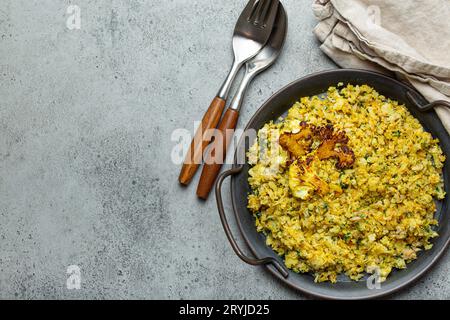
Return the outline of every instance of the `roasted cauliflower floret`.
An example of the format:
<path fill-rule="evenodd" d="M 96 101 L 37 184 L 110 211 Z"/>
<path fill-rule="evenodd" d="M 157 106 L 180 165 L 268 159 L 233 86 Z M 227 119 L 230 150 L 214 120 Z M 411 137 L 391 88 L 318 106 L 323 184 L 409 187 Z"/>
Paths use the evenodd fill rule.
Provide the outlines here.
<path fill-rule="evenodd" d="M 343 169 L 350 168 L 354 164 L 355 160 L 355 156 L 352 150 L 345 145 L 340 146 L 338 150 L 336 150 L 336 146 L 337 142 L 333 139 L 329 140 L 324 140 L 318 148 L 316 155 L 320 160 L 324 160 L 328 159 L 333 158 L 337 159 L 336 167 L 339 169 Z"/>
<path fill-rule="evenodd" d="M 291 157 L 299 158 L 306 154 L 310 152 L 310 150 L 312 143 L 313 132 L 312 127 L 307 125 L 307 124 L 303 122 L 300 124 L 301 128 L 298 133 L 285 133 L 280 136 L 279 142 L 281 146 L 291 154 Z"/>
<path fill-rule="evenodd" d="M 296 161 L 289 166 L 289 187 L 294 197 L 304 200 L 306 200 L 310 198 L 314 192 L 318 192 L 320 195 L 324 195 L 330 191 L 330 189 L 328 185 L 318 177 L 314 170 L 313 164 L 308 165 L 305 163 L 299 163 Z"/>
<path fill-rule="evenodd" d="M 318 141 L 319 145 L 315 153 L 319 160 L 326 160 L 332 158 L 338 160 L 335 166 L 339 169 L 344 169 L 349 168 L 355 163 L 355 156 L 353 152 L 348 146 L 348 138 L 344 132 L 335 132 L 332 125 L 321 126 L 319 127 L 302 122 L 301 125 L 301 130 L 297 133 L 285 133 L 281 135 L 279 141 L 281 146 L 290 153 L 292 159 L 296 159 L 313 152 L 312 148 L 313 142 Z"/>

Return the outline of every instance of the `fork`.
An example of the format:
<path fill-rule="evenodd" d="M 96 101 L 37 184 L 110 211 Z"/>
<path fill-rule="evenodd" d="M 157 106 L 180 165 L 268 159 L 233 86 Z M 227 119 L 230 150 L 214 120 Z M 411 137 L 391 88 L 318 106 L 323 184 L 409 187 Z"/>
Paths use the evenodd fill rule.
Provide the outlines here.
<path fill-rule="evenodd" d="M 179 182 L 184 185 L 189 184 L 202 161 L 203 153 L 207 145 L 211 142 L 212 136 L 209 131 L 216 128 L 225 106 L 231 86 L 238 72 L 245 63 L 259 53 L 268 40 L 272 31 L 278 7 L 279 0 L 250 0 L 239 17 L 235 27 L 232 41 L 233 45 L 234 59 L 233 64 L 225 81 L 203 117 L 200 125 L 192 141 L 188 151 L 179 176 Z"/>

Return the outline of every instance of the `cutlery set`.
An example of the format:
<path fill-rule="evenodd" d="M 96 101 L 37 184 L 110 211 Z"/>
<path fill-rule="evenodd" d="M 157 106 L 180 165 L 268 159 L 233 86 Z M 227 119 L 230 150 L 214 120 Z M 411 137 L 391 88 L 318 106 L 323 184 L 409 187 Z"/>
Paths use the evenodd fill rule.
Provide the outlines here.
<path fill-rule="evenodd" d="M 191 144 L 182 167 L 179 178 L 179 182 L 184 185 L 188 185 L 202 162 L 205 149 L 211 143 L 212 135 L 207 131 L 217 128 L 221 133 L 220 137 L 225 140 L 215 144 L 222 147 L 222 153 L 212 150 L 205 161 L 197 190 L 197 197 L 206 200 L 214 184 L 226 156 L 226 151 L 233 136 L 246 90 L 254 77 L 272 65 L 280 54 L 282 50 L 287 31 L 287 15 L 281 3 L 277 0 L 250 0 L 240 16 L 236 24 L 232 41 L 233 43 L 234 61 L 228 76 L 205 114 Z M 239 71 L 245 64 L 245 72 L 238 89 L 234 97 L 221 120 L 220 120 L 228 98 L 230 89 Z"/>

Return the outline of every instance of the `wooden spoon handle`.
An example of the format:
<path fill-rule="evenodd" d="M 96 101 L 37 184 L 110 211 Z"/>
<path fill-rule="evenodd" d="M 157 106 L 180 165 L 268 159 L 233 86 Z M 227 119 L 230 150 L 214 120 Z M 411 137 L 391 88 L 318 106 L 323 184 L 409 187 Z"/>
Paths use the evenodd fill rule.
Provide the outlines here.
<path fill-rule="evenodd" d="M 192 141 L 184 162 L 179 177 L 179 182 L 184 185 L 186 185 L 190 182 L 202 161 L 203 153 L 206 147 L 210 142 L 212 138 L 204 136 L 206 131 L 210 129 L 215 129 L 219 121 L 225 106 L 225 100 L 218 97 L 215 97 L 207 111 L 204 115 L 201 123 Z"/>
<path fill-rule="evenodd" d="M 197 190 L 197 196 L 202 199 L 206 200 L 221 169 L 223 163 L 226 158 L 226 151 L 232 139 L 239 115 L 238 111 L 231 109 L 227 109 L 223 118 L 219 125 L 218 129 L 221 133 L 220 138 L 216 137 L 212 146 L 210 157 L 208 157 L 206 163 L 203 168 Z M 222 148 L 222 153 L 216 156 L 216 148 Z"/>

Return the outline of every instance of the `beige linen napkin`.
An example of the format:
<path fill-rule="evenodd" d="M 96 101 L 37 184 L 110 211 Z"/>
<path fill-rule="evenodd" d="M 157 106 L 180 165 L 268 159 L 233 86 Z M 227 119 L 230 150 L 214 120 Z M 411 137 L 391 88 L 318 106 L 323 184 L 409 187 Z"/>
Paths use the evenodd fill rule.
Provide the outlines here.
<path fill-rule="evenodd" d="M 313 9 L 315 15 L 320 21 L 314 30 L 315 34 L 322 43 L 321 49 L 341 67 L 358 68 L 385 72 L 392 72 L 401 79 L 409 81 L 428 101 L 445 100 L 450 102 L 450 0 L 417 0 L 413 1 L 385 0 L 314 0 Z M 450 133 L 450 109 L 443 107 L 437 107 L 436 111 L 448 132 Z"/>

